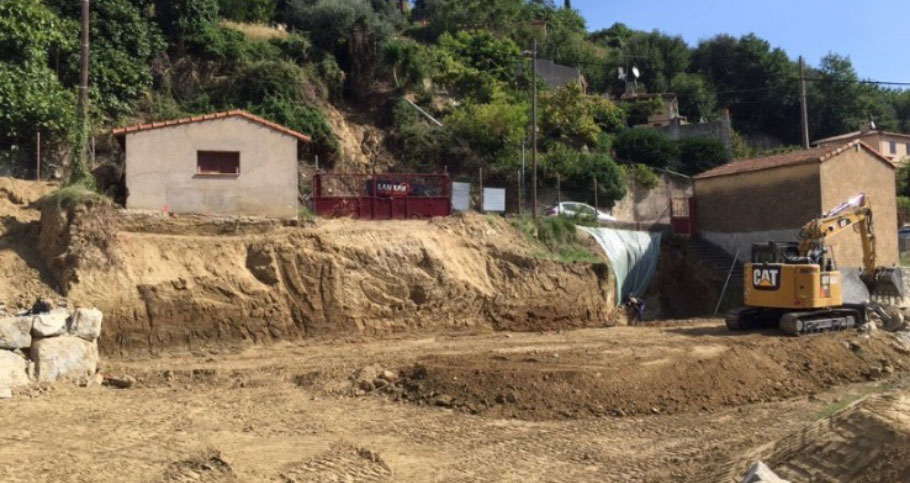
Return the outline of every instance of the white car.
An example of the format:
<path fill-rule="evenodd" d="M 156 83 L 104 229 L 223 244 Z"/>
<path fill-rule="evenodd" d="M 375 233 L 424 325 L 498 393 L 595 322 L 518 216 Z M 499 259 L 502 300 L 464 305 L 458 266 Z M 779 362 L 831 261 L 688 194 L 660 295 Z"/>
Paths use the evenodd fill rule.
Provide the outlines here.
<path fill-rule="evenodd" d="M 561 202 L 545 210 L 546 216 L 558 216 L 575 217 L 596 218 L 599 223 L 616 221 L 616 218 L 605 212 L 596 209 L 588 204 L 575 202 Z"/>

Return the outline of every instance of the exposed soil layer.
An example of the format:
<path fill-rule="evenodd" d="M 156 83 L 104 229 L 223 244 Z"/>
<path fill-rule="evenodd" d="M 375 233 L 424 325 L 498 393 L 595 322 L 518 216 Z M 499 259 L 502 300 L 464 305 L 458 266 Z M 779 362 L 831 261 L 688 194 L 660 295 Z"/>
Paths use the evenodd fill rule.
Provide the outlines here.
<path fill-rule="evenodd" d="M 632 344 L 618 343 L 614 346 L 530 346 L 491 350 L 487 353 L 432 355 L 419 359 L 415 365 L 401 369 L 402 381 L 383 389 L 394 398 L 421 404 L 444 406 L 486 416 L 541 420 L 604 416 L 620 416 L 707 411 L 753 403 L 776 401 L 812 394 L 833 386 L 876 379 L 906 368 L 906 358 L 887 334 L 873 338 L 858 338 L 855 331 L 796 339 L 770 332 L 745 337 L 728 333 L 724 327 L 684 326 L 657 328 L 667 333 L 698 337 L 698 342 L 656 351 L 648 341 Z"/>
<path fill-rule="evenodd" d="M 410 367 L 441 356 L 488 362 L 491 355 L 513 355 L 559 353 L 559 362 L 526 363 L 582 373 L 603 372 L 605 357 L 627 372 L 629 380 L 644 381 L 655 367 L 646 363 L 668 357 L 676 364 L 690 368 L 708 356 L 704 347 L 764 354 L 758 360 L 789 350 L 829 350 L 825 337 L 796 340 L 769 333 L 724 336 L 717 332 L 723 321 L 681 323 L 673 327 L 622 327 L 549 333 L 503 333 L 342 343 L 296 341 L 251 347 L 243 352 L 208 350 L 177 356 L 105 361 L 104 375 L 137 379 L 131 389 L 97 386 L 83 388 L 64 385 L 30 391 L 3 402 L 0 425 L 17 430 L 5 433 L 0 458 L 4 482 L 55 481 L 68 482 L 229 481 L 283 482 L 292 481 L 498 482 L 717 481 L 707 477 L 735 459 L 731 474 L 745 472 L 742 456 L 801 429 L 854 392 L 867 392 L 902 376 L 900 370 L 880 380 L 848 386 L 836 386 L 786 399 L 773 395 L 766 401 L 701 410 L 622 417 L 595 417 L 579 412 L 579 417 L 539 420 L 481 417 L 439 406 L 398 403 L 373 392 L 355 397 L 350 378 L 367 366 Z M 882 345 L 896 343 L 890 335 L 875 332 L 869 340 L 855 333 L 836 335 L 834 344 L 856 342 L 871 355 Z M 837 367 L 850 361 L 862 368 L 869 361 L 832 348 L 826 355 Z M 744 372 L 740 366 L 717 374 L 716 385 L 729 388 Z M 562 401 L 560 393 L 540 384 L 541 398 L 523 401 L 532 405 L 549 398 Z M 682 381 L 661 387 L 677 388 L 697 383 L 702 374 L 681 375 Z M 631 407 L 642 393 L 630 391 L 619 407 Z M 900 474 L 900 466 L 881 467 L 881 475 Z M 808 374 L 800 371 L 789 380 L 797 387 Z M 587 387 L 581 386 L 580 400 L 588 401 Z M 593 361 L 586 361 L 573 353 L 590 353 Z"/>
<path fill-rule="evenodd" d="M 0 302 L 7 304 L 12 309 L 30 307 L 38 297 L 57 297 L 52 277 L 38 248 L 40 210 L 36 202 L 42 197 L 59 187 L 53 183 L 27 181 L 0 177 Z"/>
<path fill-rule="evenodd" d="M 735 458 L 720 467 L 720 471 L 705 478 L 717 481 L 736 481 L 744 465 L 748 465 L 750 460 L 762 459 L 781 477 L 791 481 L 886 482 L 910 481 L 910 392 L 895 391 L 863 400 L 832 416 L 794 432 L 774 442 Z"/>
<path fill-rule="evenodd" d="M 541 330 L 614 325 L 614 282 L 607 264 L 563 263 L 533 256 L 538 249 L 503 218 L 470 215 L 424 221 L 367 222 L 348 220 L 324 220 L 302 226 L 289 226 L 257 219 L 117 214 L 115 231 L 100 244 L 89 238 L 101 217 L 90 211 L 46 212 L 48 240 L 52 271 L 72 301 L 98 307 L 105 313 L 105 329 L 99 346 L 106 355 L 189 350 L 212 345 L 236 346 L 303 337 L 387 336 L 394 333 L 464 330 Z"/>

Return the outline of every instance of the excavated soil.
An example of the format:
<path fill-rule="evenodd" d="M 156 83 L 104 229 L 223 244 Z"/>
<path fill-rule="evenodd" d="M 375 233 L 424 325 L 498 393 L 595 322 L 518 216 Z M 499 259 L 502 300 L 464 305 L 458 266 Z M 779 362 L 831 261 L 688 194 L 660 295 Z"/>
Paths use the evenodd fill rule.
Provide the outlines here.
<path fill-rule="evenodd" d="M 910 392 L 895 391 L 863 400 L 834 415 L 807 426 L 755 451 L 751 451 L 721 466 L 721 471 L 704 478 L 719 481 L 737 481 L 742 466 L 761 458 L 780 476 L 791 481 L 850 482 L 897 482 L 910 480 Z"/>
<path fill-rule="evenodd" d="M 495 349 L 485 353 L 430 355 L 399 371 L 403 379 L 382 390 L 394 399 L 427 405 L 439 405 L 489 417 L 541 420 L 605 416 L 623 416 L 708 411 L 754 403 L 778 401 L 821 391 L 834 386 L 870 380 L 906 369 L 906 357 L 889 338 L 857 339 L 854 332 L 796 339 L 769 332 L 763 337 L 742 337 L 731 334 L 724 328 L 684 324 L 680 327 L 666 326 L 660 330 L 665 333 L 683 335 L 695 343 L 654 350 L 661 342 L 641 341 L 633 344 L 618 340 L 615 345 L 533 345 Z"/>
<path fill-rule="evenodd" d="M 840 375 L 846 365 L 879 367 L 878 357 L 889 357 L 888 345 L 904 350 L 892 336 L 878 332 L 867 338 L 855 332 L 797 340 L 767 333 L 722 336 L 720 320 L 686 322 L 677 327 L 622 327 L 551 333 L 503 333 L 341 343 L 297 341 L 255 346 L 241 352 L 209 350 L 178 356 L 104 361 L 103 374 L 137 379 L 132 388 L 55 386 L 22 394 L 2 403 L 0 426 L 17 429 L 4 433 L 0 453 L 3 481 L 107 482 L 189 481 L 288 482 L 327 481 L 476 482 L 731 481 L 760 456 L 775 468 L 798 467 L 798 460 L 818 469 L 819 481 L 841 481 L 834 477 L 858 471 L 869 481 L 902 481 L 904 459 L 888 464 L 888 454 L 904 457 L 905 446 L 891 444 L 865 461 L 850 446 L 875 448 L 890 437 L 887 428 L 906 423 L 906 406 L 896 406 L 872 426 L 851 418 L 816 424 L 821 414 L 884 385 L 900 384 L 901 370 L 866 383 L 821 387 L 803 371 L 782 379 L 794 389 L 789 398 L 775 393 L 735 405 L 715 404 L 708 409 L 598 417 L 581 411 L 574 417 L 495 417 L 493 412 L 480 416 L 443 406 L 396 402 L 375 391 L 363 394 L 351 381 L 366 368 L 407 368 L 440 357 L 489 362 L 492 355 L 550 358 L 528 364 L 594 378 L 597 373 L 619 383 L 628 392 L 609 396 L 613 407 L 642 407 L 643 385 L 679 398 L 697 399 L 707 375 L 692 369 L 713 358 L 730 369 L 714 373 L 712 382 L 720 388 L 736 387 L 743 378 L 754 383 L 768 369 L 737 366 L 723 356 L 735 350 L 743 360 L 765 361 L 793 351 L 820 354 L 806 359 L 819 370 L 834 369 L 834 383 L 849 379 Z M 561 389 L 538 384 L 539 397 L 520 392 L 517 405 L 543 406 L 538 415 L 547 415 L 547 399 L 564 408 L 574 407 Z M 654 369 L 663 358 L 682 368 L 675 383 L 665 376 L 650 384 L 651 375 L 673 373 Z M 605 388 L 578 386 L 575 398 L 587 402 Z M 871 361 L 836 347 L 845 342 L 858 344 Z M 807 425 L 823 431 L 802 432 Z M 767 447 L 773 440 L 789 442 Z M 848 455 L 839 467 L 838 455 Z M 692 385 L 692 394 L 679 390 Z"/>
<path fill-rule="evenodd" d="M 59 297 L 53 288 L 52 277 L 38 248 L 40 209 L 35 202 L 59 187 L 53 183 L 27 181 L 0 177 L 0 301 L 13 309 L 30 307 L 37 297 Z"/>
<path fill-rule="evenodd" d="M 607 264 L 564 263 L 535 256 L 538 249 L 503 218 L 469 215 L 423 221 L 368 222 L 347 220 L 325 220 L 299 227 L 252 219 L 201 219 L 194 217 L 141 216 L 121 213 L 109 256 L 116 262 L 104 267 L 93 264 L 61 267 L 54 272 L 71 275 L 60 284 L 69 288 L 67 295 L 73 301 L 99 307 L 106 316 L 100 347 L 105 354 L 155 353 L 196 349 L 211 345 L 234 346 L 305 337 L 375 337 L 407 332 L 510 330 L 541 330 L 614 325 L 614 283 Z M 59 224 L 55 231 L 65 231 L 71 246 L 84 246 L 77 235 L 85 232 L 79 214 L 66 225 Z M 57 255 L 54 259 L 87 259 Z M 67 246 L 51 252 L 67 254 Z M 84 221 L 97 219 L 87 212 Z"/>

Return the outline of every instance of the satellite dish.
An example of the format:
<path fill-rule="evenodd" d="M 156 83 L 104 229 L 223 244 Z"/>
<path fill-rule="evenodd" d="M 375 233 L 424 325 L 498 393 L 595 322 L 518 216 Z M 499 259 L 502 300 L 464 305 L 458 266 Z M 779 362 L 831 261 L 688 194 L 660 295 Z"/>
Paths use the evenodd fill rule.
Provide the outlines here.
<path fill-rule="evenodd" d="M 623 80 L 627 79 L 627 75 L 623 67 L 619 67 L 618 70 L 618 79 Z"/>
<path fill-rule="evenodd" d="M 869 125 L 870 127 L 870 129 L 874 130 L 876 129 L 876 125 L 874 121 L 870 119 Z"/>
<path fill-rule="evenodd" d="M 639 69 L 635 66 L 633 66 L 632 71 L 633 74 L 636 79 L 637 79 L 640 77 L 640 73 Z"/>

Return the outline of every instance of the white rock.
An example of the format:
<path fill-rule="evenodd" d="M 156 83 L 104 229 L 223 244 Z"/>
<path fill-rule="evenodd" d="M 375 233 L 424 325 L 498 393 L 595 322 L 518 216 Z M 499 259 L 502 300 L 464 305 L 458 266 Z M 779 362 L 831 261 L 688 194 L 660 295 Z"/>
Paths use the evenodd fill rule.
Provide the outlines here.
<path fill-rule="evenodd" d="M 775 473 L 765 464 L 761 461 L 758 461 L 750 467 L 748 471 L 740 483 L 789 483 L 789 481 L 781 478 Z"/>
<path fill-rule="evenodd" d="M 32 341 L 31 332 L 33 316 L 16 316 L 14 317 L 8 317 L 0 318 L 0 349 L 6 349 L 10 350 L 17 349 L 26 348 L 30 346 Z"/>
<path fill-rule="evenodd" d="M 54 309 L 49 312 L 35 315 L 32 327 L 32 336 L 36 338 L 43 338 L 59 336 L 65 333 L 67 328 L 67 319 L 70 317 L 68 311 L 64 309 Z"/>
<path fill-rule="evenodd" d="M 84 339 L 90 341 L 96 340 L 100 337 L 102 324 L 103 315 L 101 311 L 97 309 L 79 308 L 73 313 L 69 332 L 70 334 Z"/>
<path fill-rule="evenodd" d="M 26 372 L 27 364 L 27 360 L 17 353 L 10 351 L 0 350 L 0 388 L 13 388 L 28 385 L 30 382 Z"/>
<path fill-rule="evenodd" d="M 35 364 L 35 376 L 39 382 L 50 382 L 60 379 L 76 380 L 94 376 L 97 371 L 99 356 L 96 342 L 89 342 L 77 337 L 69 336 L 62 336 L 52 338 L 42 339 L 34 342 L 30 351 L 31 357 Z"/>

